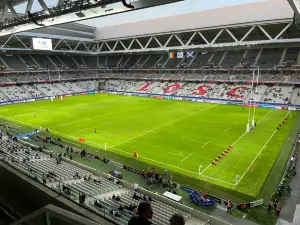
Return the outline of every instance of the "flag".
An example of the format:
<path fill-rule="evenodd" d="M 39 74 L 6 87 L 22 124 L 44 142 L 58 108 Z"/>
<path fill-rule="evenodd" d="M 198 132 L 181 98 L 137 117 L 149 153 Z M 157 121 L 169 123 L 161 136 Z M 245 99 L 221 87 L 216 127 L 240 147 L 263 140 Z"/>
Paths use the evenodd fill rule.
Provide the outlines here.
<path fill-rule="evenodd" d="M 184 52 L 177 52 L 177 58 L 182 58 L 180 59 L 184 58 Z"/>
<path fill-rule="evenodd" d="M 169 52 L 171 53 L 168 53 L 169 58 L 171 59 L 175 58 L 175 53 L 173 52 Z"/>
<path fill-rule="evenodd" d="M 194 52 L 186 52 L 187 54 L 187 58 L 193 58 L 194 56 Z"/>

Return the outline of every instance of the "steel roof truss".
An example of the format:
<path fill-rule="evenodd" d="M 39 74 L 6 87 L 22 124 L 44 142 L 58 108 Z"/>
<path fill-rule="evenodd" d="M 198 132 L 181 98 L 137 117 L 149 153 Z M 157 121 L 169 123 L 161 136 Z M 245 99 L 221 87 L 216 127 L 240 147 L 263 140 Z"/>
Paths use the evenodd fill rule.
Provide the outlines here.
<path fill-rule="evenodd" d="M 287 26 L 283 28 L 283 30 L 273 39 L 277 39 L 280 38 L 283 33 L 294 23 L 290 22 L 291 23 L 287 24 Z"/>
<path fill-rule="evenodd" d="M 2 11 L 1 14 L 1 22 L 3 22 L 7 16 L 8 7 L 6 3 L 5 7 L 0 11 Z"/>
<path fill-rule="evenodd" d="M 102 42 L 100 47 L 98 44 L 98 51 L 99 53 L 102 49 L 104 45 L 104 42 Z"/>
<path fill-rule="evenodd" d="M 90 46 L 93 46 L 93 48 L 89 51 L 94 52 L 98 44 L 95 44 Z"/>
<path fill-rule="evenodd" d="M 27 3 L 26 9 L 25 10 L 25 14 L 27 14 L 28 10 L 30 13 L 33 5 L 33 0 L 28 0 Z"/>
<path fill-rule="evenodd" d="M 28 49 L 28 47 L 17 35 L 13 35 L 26 49 Z"/>
<path fill-rule="evenodd" d="M 269 40 L 272 40 L 272 38 L 266 30 L 260 25 L 256 26 L 262 31 Z"/>
<path fill-rule="evenodd" d="M 87 51 L 91 51 L 90 50 L 84 42 L 82 40 L 82 43 Z"/>
<path fill-rule="evenodd" d="M 130 50 L 133 44 L 135 39 L 131 39 L 133 40 L 130 42 L 130 44 L 127 49 Z"/>
<path fill-rule="evenodd" d="M 184 46 L 184 44 L 180 38 L 179 38 L 177 34 L 175 34 L 176 39 L 179 41 L 182 46 Z"/>
<path fill-rule="evenodd" d="M 225 29 L 228 34 L 232 37 L 235 42 L 238 42 L 238 40 L 232 33 L 229 29 Z"/>
<path fill-rule="evenodd" d="M 62 39 L 62 40 L 68 47 L 71 51 L 73 50 L 70 46 L 65 40 L 66 39 Z"/>
<path fill-rule="evenodd" d="M 154 36 L 154 38 L 159 45 L 160 47 L 164 47 L 163 46 L 159 40 Z"/>
<path fill-rule="evenodd" d="M 173 37 L 174 35 L 172 33 L 171 35 L 168 39 L 164 45 L 164 47 L 168 47 L 167 46 Z"/>
<path fill-rule="evenodd" d="M 256 25 L 255 25 L 251 27 L 248 31 L 243 37 L 240 41 L 242 42 L 249 36 L 251 32 L 255 29 Z"/>
<path fill-rule="evenodd" d="M 116 48 L 119 42 L 120 41 L 116 41 L 116 44 L 115 42 L 114 46 L 112 50 L 114 51 Z"/>
<path fill-rule="evenodd" d="M 207 44 L 209 44 L 209 42 L 201 32 L 199 31 L 198 33 L 205 42 Z"/>
<path fill-rule="evenodd" d="M 111 47 L 109 46 L 107 42 L 104 42 L 104 44 L 108 47 L 109 51 L 112 51 Z"/>
<path fill-rule="evenodd" d="M 55 44 L 54 50 L 57 48 L 60 43 L 61 43 L 62 39 L 60 39 L 56 45 Z"/>
<path fill-rule="evenodd" d="M 75 48 L 72 50 L 76 50 L 80 44 L 82 42 L 80 41 L 79 41 Z"/>
<path fill-rule="evenodd" d="M 10 11 L 13 16 L 14 17 L 18 17 L 18 16 L 13 6 L 10 1 L 5 1 L 7 6 L 8 6 L 8 7 Z"/>
<path fill-rule="evenodd" d="M 136 41 L 143 50 L 144 48 L 140 41 L 136 38 L 135 41 L 136 39 Z"/>
<path fill-rule="evenodd" d="M 198 32 L 194 32 L 192 36 L 190 38 L 186 44 L 187 47 L 193 39 L 197 33 Z"/>
<path fill-rule="evenodd" d="M 153 39 L 153 36 L 151 36 L 145 46 L 145 48 L 147 48 Z"/>
<path fill-rule="evenodd" d="M 126 47 L 122 41 L 123 40 L 120 40 L 120 44 L 123 46 L 124 50 L 128 49 Z"/>
<path fill-rule="evenodd" d="M 225 29 L 221 29 L 217 35 L 215 37 L 210 44 L 214 44 L 218 38 L 222 33 L 224 30 Z"/>
<path fill-rule="evenodd" d="M 10 41 L 13 36 L 14 35 L 10 35 L 10 37 L 5 41 L 3 45 L 1 45 L 1 47 L 5 47 L 8 42 Z"/>
<path fill-rule="evenodd" d="M 38 0 L 39 3 L 43 9 L 44 10 L 49 12 L 47 13 L 50 13 L 49 9 L 47 5 L 44 1 L 45 0 Z"/>

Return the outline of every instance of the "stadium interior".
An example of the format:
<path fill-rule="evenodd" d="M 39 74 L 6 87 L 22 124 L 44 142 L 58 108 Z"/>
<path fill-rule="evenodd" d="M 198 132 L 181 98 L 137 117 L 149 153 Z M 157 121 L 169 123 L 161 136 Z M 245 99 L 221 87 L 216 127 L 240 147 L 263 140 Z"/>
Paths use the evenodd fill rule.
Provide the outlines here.
<path fill-rule="evenodd" d="M 90 17 L 90 13 L 96 6 L 82 10 L 59 13 L 57 8 L 48 8 L 43 0 L 39 0 L 44 12 L 30 13 L 33 0 L 28 0 L 25 14 L 15 12 L 14 7 L 25 2 L 8 0 L 0 4 L 3 13 L 0 25 L 0 130 L 0 224 L 111 224 L 126 225 L 141 202 L 150 202 L 154 213 L 151 222 L 158 225 L 170 224 L 171 215 L 180 214 L 184 219 L 186 225 L 209 225 L 299 224 L 300 218 L 299 171 L 298 157 L 300 138 L 299 114 L 290 113 L 300 110 L 300 36 L 297 1 L 272 0 L 250 3 L 191 13 L 104 27 L 92 26 L 89 21 L 101 19 L 101 10 Z M 145 170 L 151 173 L 150 178 L 156 181 L 155 173 L 139 162 L 125 166 L 121 156 L 100 155 L 107 147 L 94 152 L 86 152 L 84 143 L 69 144 L 58 139 L 52 141 L 44 127 L 31 126 L 26 119 L 15 123 L 5 112 L 7 105 L 26 108 L 37 102 L 63 101 L 74 95 L 95 94 L 100 95 L 123 95 L 200 102 L 195 104 L 232 104 L 250 113 L 253 107 L 275 110 L 284 110 L 288 113 L 269 139 L 250 160 L 245 173 L 251 171 L 254 162 L 276 132 L 289 121 L 295 121 L 290 130 L 285 130 L 282 153 L 278 153 L 259 195 L 252 198 L 244 198 L 220 187 L 221 196 L 209 195 L 217 185 L 203 185 L 203 190 L 195 190 L 176 180 L 161 178 L 159 187 L 153 189 L 144 187 Z M 153 1 L 152 5 L 143 5 L 146 0 L 137 0 L 130 3 L 141 12 L 149 7 L 179 1 Z M 268 209 L 271 200 L 280 201 L 280 216 L 272 215 Z M 43 49 L 36 49 L 35 41 L 51 40 L 51 44 Z M 218 163 L 234 146 L 229 146 L 213 163 Z M 111 4 L 118 2 L 125 15 L 129 9 L 119 1 L 112 1 Z M 63 4 L 72 6 L 76 1 L 58 1 L 57 5 Z M 233 214 L 227 213 L 229 205 L 230 198 L 233 202 Z M 66 148 L 74 154 L 74 159 L 64 154 Z M 72 13 L 85 13 L 85 21 L 79 16 Z M 101 160 L 101 167 L 89 162 Z M 21 108 L 12 108 L 12 117 Z M 214 18 L 221 13 L 223 19 Z M 236 186 L 241 181 L 237 175 Z M 61 17 L 73 23 L 66 23 Z M 271 136 L 265 131 L 262 135 Z M 68 13 L 73 17 L 68 20 Z M 134 158 L 139 154 L 134 151 Z M 295 192 L 287 191 L 288 187 Z M 251 131 L 248 126 L 246 133 Z"/>

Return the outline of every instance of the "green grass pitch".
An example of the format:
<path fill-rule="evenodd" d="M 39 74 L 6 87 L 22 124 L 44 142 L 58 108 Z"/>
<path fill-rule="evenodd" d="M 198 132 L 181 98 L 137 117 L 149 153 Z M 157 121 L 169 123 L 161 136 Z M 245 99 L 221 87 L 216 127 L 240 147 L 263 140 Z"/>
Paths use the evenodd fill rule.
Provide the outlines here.
<path fill-rule="evenodd" d="M 1 106 L 0 115 L 14 123 L 35 127 L 49 128 L 50 132 L 77 144 L 80 137 L 86 138 L 88 145 L 101 148 L 107 143 L 108 150 L 128 157 L 133 159 L 133 152 L 137 151 L 139 156 L 136 160 L 144 161 L 149 165 L 156 165 L 196 179 L 197 182 L 204 181 L 252 196 L 257 196 L 295 121 L 298 116 L 298 112 L 291 112 L 291 116 L 280 130 L 276 131 L 276 127 L 286 116 L 288 111 L 264 109 L 256 109 L 255 117 L 259 124 L 252 132 L 245 134 L 246 124 L 248 116 L 248 107 L 243 111 L 240 106 L 210 104 L 125 96 L 98 94 L 97 95 L 79 96 L 67 98 L 63 100 L 57 99 L 53 102 L 47 101 L 42 101 L 20 104 Z M 233 143 L 234 149 L 215 166 L 210 163 Z M 98 132 L 94 134 L 94 126 Z M 239 179 L 235 180 L 238 174 Z"/>

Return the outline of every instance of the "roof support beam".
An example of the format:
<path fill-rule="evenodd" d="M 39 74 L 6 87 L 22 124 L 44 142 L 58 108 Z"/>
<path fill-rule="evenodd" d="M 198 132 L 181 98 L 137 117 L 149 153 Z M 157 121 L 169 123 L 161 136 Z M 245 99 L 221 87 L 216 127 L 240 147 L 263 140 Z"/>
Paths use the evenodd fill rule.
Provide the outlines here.
<path fill-rule="evenodd" d="M 77 50 L 77 49 L 79 46 L 81 42 L 82 41 L 79 41 L 75 48 L 72 50 Z"/>
<path fill-rule="evenodd" d="M 28 49 L 28 47 L 17 35 L 13 35 L 26 49 Z"/>
<path fill-rule="evenodd" d="M 73 50 L 70 46 L 65 40 L 66 39 L 62 39 L 65 44 L 67 45 L 70 50 Z"/>
<path fill-rule="evenodd" d="M 145 48 L 147 48 L 152 40 L 153 40 L 153 36 L 151 36 L 145 46 Z"/>
<path fill-rule="evenodd" d="M 132 40 L 129 46 L 128 45 L 128 49 L 131 49 L 132 46 L 135 40 L 136 39 L 132 39 Z"/>
<path fill-rule="evenodd" d="M 121 40 L 120 43 L 123 47 L 125 51 L 127 49 L 123 42 Z"/>
<path fill-rule="evenodd" d="M 109 46 L 107 42 L 103 43 L 108 47 L 109 51 L 112 51 L 111 47 Z"/>
<path fill-rule="evenodd" d="M 283 33 L 292 25 L 292 22 L 291 22 L 288 24 L 287 25 L 274 39 L 276 39 L 280 38 Z"/>
<path fill-rule="evenodd" d="M 99 42 L 97 46 L 97 48 L 99 53 L 101 51 L 104 45 L 104 43 L 103 41 L 99 47 Z"/>
<path fill-rule="evenodd" d="M 29 11 L 30 13 L 33 5 L 33 0 L 28 0 L 27 3 L 26 9 L 25 10 L 25 14 L 29 14 L 27 12 Z"/>
<path fill-rule="evenodd" d="M 154 36 L 154 38 L 159 45 L 160 47 L 164 47 L 163 46 L 158 39 Z"/>
<path fill-rule="evenodd" d="M 1 44 L 1 47 L 5 47 L 6 45 L 10 40 L 13 36 L 14 35 L 10 35 L 10 36 L 3 44 L 2 46 Z"/>
<path fill-rule="evenodd" d="M 6 3 L 4 7 L 1 11 L 3 11 L 1 13 L 1 17 L 0 22 L 2 22 L 6 19 L 4 18 L 7 18 L 7 15 L 8 7 Z"/>
<path fill-rule="evenodd" d="M 119 42 L 120 41 L 116 41 L 116 44 L 115 42 L 114 46 L 112 50 L 114 51 L 116 48 Z"/>
<path fill-rule="evenodd" d="M 174 35 L 172 33 L 171 35 L 168 39 L 164 45 L 165 48 L 169 43 L 173 37 Z"/>
<path fill-rule="evenodd" d="M 143 50 L 144 48 L 140 41 L 136 38 L 135 41 L 136 39 L 136 41 Z"/>
<path fill-rule="evenodd" d="M 238 40 L 232 33 L 229 29 L 225 29 L 228 34 L 232 37 L 235 42 L 238 42 Z"/>
<path fill-rule="evenodd" d="M 269 34 L 270 33 L 267 33 L 265 29 L 260 25 L 256 26 L 264 33 L 269 40 L 273 39 L 272 38 Z"/>
<path fill-rule="evenodd" d="M 225 29 L 221 29 L 218 34 L 217 34 L 213 40 L 210 44 L 214 44 L 215 42 L 222 33 L 224 30 Z"/>
<path fill-rule="evenodd" d="M 50 14 L 49 9 L 45 2 L 43 1 L 45 0 L 38 0 L 39 3 L 43 9 L 44 10 L 47 12 L 48 10 L 48 14 L 49 12 Z"/>
<path fill-rule="evenodd" d="M 58 1 L 57 5 L 61 5 L 65 0 L 58 0 Z"/>
<path fill-rule="evenodd" d="M 198 32 L 198 33 L 205 42 L 207 44 L 209 44 L 209 42 L 201 32 Z"/>
<path fill-rule="evenodd" d="M 243 42 L 249 35 L 254 29 L 256 26 L 252 26 L 244 36 L 240 41 Z"/>
<path fill-rule="evenodd" d="M 187 47 L 193 39 L 197 33 L 198 32 L 194 32 L 192 36 L 190 38 L 186 44 Z"/>
<path fill-rule="evenodd" d="M 179 41 L 182 46 L 184 46 L 184 44 L 180 38 L 179 38 L 177 34 L 175 34 L 176 39 Z"/>
<path fill-rule="evenodd" d="M 56 45 L 55 44 L 54 50 L 57 48 L 60 43 L 61 43 L 62 39 L 60 39 Z"/>
<path fill-rule="evenodd" d="M 8 7 L 13 16 L 13 17 L 17 17 L 18 16 L 12 4 L 10 3 L 12 2 L 6 1 L 6 4 Z"/>

